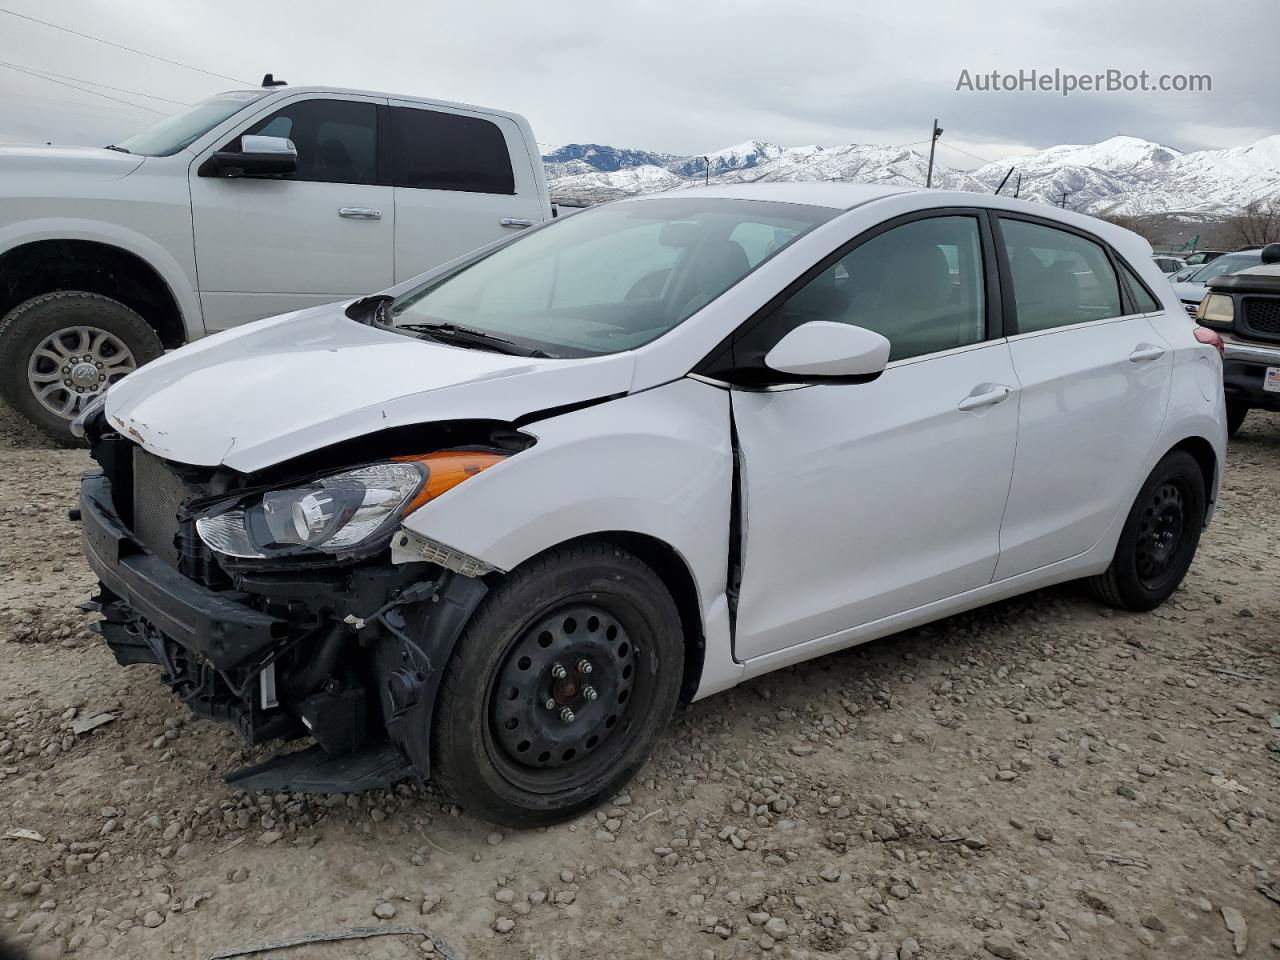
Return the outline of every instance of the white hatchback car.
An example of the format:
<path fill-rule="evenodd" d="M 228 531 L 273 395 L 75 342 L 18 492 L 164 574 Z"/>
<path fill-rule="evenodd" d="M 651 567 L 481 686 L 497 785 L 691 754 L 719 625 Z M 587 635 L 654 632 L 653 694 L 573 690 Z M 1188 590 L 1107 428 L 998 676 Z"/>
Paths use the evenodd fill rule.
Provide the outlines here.
<path fill-rule="evenodd" d="M 233 722 L 251 742 L 310 734 L 317 745 L 230 777 L 245 788 L 344 790 L 429 774 L 474 812 L 509 825 L 535 825 L 571 817 L 612 795 L 641 765 L 680 700 L 703 697 L 778 668 L 1049 584 L 1089 577 L 1103 600 L 1134 611 L 1154 608 L 1183 580 L 1219 489 L 1226 440 L 1220 338 L 1191 324 L 1140 237 L 1101 221 L 998 196 L 829 184 L 782 184 L 694 190 L 609 204 L 523 234 L 375 297 L 259 321 L 174 352 L 124 379 L 80 423 L 102 468 L 82 484 L 83 547 L 100 581 L 101 632 L 122 663 L 153 662 L 197 713 Z"/>

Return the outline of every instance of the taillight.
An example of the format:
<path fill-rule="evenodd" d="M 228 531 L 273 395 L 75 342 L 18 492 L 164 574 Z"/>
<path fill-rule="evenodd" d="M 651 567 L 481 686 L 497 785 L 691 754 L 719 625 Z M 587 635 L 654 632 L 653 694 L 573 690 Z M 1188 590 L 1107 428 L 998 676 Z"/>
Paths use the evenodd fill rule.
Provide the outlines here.
<path fill-rule="evenodd" d="M 1197 325 L 1194 331 L 1194 336 L 1198 342 L 1209 345 L 1215 348 L 1221 356 L 1224 356 L 1225 350 L 1225 344 L 1223 338 L 1215 331 L 1206 327 Z"/>

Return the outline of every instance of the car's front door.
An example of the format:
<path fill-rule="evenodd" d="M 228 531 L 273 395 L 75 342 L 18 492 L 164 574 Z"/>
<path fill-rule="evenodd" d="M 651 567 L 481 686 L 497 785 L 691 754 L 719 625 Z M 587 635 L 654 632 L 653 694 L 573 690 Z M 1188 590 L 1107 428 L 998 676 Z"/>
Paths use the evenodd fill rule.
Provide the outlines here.
<path fill-rule="evenodd" d="M 386 101 L 353 95 L 326 95 L 292 100 L 268 114 L 256 118 L 230 141 L 211 148 L 194 160 L 189 172 L 197 270 L 205 328 L 211 332 L 269 315 L 377 291 L 393 284 L 395 210 L 392 187 L 378 184 L 378 106 Z M 243 133 L 284 137 L 293 141 L 298 154 L 297 172 L 283 177 L 217 177 L 205 163 L 214 150 L 234 148 Z"/>
<path fill-rule="evenodd" d="M 755 356 L 805 320 L 835 320 L 877 330 L 892 342 L 889 366 L 874 382 L 733 390 L 732 408 L 739 453 L 743 543 L 734 650 L 743 661 L 833 634 L 983 586 L 990 581 L 998 558 L 998 535 L 1013 466 L 1019 390 L 1007 345 L 999 334 L 990 229 L 980 210 L 915 216 L 864 235 L 826 264 L 767 318 L 739 334 L 734 354 Z"/>
<path fill-rule="evenodd" d="M 1024 218 L 1001 216 L 997 222 L 1016 314 L 1009 345 L 1022 390 L 1016 463 L 1001 535 L 1001 555 L 995 578 L 1000 580 L 1072 557 L 1091 548 L 1121 511 L 1125 510 L 1163 424 L 1169 400 L 1173 353 L 1119 281 L 1111 256 L 1102 245 L 1084 234 Z"/>

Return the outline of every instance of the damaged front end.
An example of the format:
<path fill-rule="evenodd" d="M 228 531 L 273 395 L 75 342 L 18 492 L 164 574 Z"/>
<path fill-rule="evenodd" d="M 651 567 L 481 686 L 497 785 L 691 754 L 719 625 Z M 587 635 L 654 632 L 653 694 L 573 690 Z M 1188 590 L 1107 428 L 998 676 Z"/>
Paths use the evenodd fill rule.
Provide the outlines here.
<path fill-rule="evenodd" d="M 428 543 L 410 545 L 397 531 L 403 515 L 475 472 L 520 450 L 531 440 L 501 424 L 478 422 L 388 432 L 372 440 L 352 441 L 251 476 L 222 468 L 193 467 L 164 461 L 109 426 L 100 414 L 85 425 L 99 469 L 84 475 L 81 496 L 82 542 L 86 558 L 100 580 L 100 592 L 83 608 L 103 614 L 96 627 L 121 664 L 153 663 L 161 666 L 163 680 L 197 715 L 229 723 L 251 744 L 311 737 L 315 746 L 228 776 L 227 781 L 247 789 L 346 791 L 383 786 L 415 772 L 425 778 L 432 710 L 443 667 L 458 636 L 487 590 L 484 565 Z"/>

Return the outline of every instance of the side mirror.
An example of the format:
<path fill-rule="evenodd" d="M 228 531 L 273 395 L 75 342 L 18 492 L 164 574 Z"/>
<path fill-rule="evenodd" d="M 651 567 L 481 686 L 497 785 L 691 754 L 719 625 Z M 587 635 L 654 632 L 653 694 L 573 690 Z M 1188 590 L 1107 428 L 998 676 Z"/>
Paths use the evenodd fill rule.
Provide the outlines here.
<path fill-rule="evenodd" d="M 1280 243 L 1270 243 L 1263 247 L 1261 253 L 1261 260 L 1263 264 L 1271 264 L 1280 263 Z"/>
<path fill-rule="evenodd" d="M 793 375 L 803 380 L 850 379 L 870 379 L 881 373 L 887 366 L 891 345 L 885 337 L 868 329 L 832 321 L 811 321 L 800 325 L 784 336 L 764 357 L 766 367 L 778 372 Z"/>
<path fill-rule="evenodd" d="M 217 177 L 243 177 L 274 176 L 294 173 L 297 168 L 297 151 L 292 141 L 282 137 L 245 135 L 240 138 L 241 149 L 237 151 L 228 150 L 215 152 L 212 157 L 201 166 L 198 172 L 200 176 Z"/>

